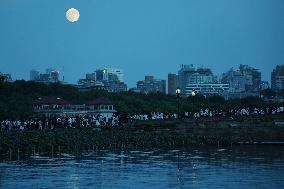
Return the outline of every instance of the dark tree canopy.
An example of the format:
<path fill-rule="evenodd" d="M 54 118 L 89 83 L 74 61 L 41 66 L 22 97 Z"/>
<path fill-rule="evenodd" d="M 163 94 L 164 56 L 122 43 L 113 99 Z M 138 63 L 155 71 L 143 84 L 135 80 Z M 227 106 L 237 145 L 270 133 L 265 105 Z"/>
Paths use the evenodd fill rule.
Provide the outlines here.
<path fill-rule="evenodd" d="M 65 85 L 57 83 L 51 84 L 46 84 L 29 81 L 19 80 L 12 83 L 6 82 L 0 82 L 0 120 L 5 118 L 20 119 L 24 119 L 33 115 L 32 102 L 39 97 L 44 96 L 57 96 L 73 103 L 82 104 L 99 97 L 105 97 L 115 102 L 118 113 L 123 114 L 138 114 L 142 113 L 145 114 L 156 111 L 167 113 L 172 113 L 177 112 L 177 99 L 173 96 L 165 95 L 160 93 L 154 94 L 143 94 L 131 92 L 111 93 L 103 90 L 97 91 L 80 92 L 77 88 L 69 85 Z M 269 105 L 261 99 L 254 97 L 250 97 L 243 99 L 230 100 L 226 101 L 223 97 L 217 96 L 213 96 L 205 98 L 200 95 L 194 97 L 182 98 L 181 101 L 181 111 L 189 111 L 207 108 L 214 109 L 229 109 L 239 107 L 263 107 Z"/>

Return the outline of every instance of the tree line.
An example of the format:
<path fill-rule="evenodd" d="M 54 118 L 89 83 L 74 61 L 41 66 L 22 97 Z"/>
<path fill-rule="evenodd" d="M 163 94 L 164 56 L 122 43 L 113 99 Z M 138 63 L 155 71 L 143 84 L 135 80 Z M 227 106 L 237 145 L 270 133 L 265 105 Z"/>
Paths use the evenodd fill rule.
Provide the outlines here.
<path fill-rule="evenodd" d="M 174 96 L 162 94 L 163 93 L 147 94 L 135 93 L 130 91 L 117 93 L 111 93 L 104 90 L 94 90 L 86 92 L 82 92 L 72 85 L 66 85 L 58 83 L 45 84 L 32 81 L 18 80 L 12 83 L 0 81 L 0 120 L 5 119 L 26 119 L 33 116 L 33 101 L 38 98 L 44 96 L 55 96 L 60 97 L 74 104 L 83 104 L 96 98 L 103 97 L 110 99 L 115 103 L 115 107 L 119 114 L 138 114 L 154 112 L 175 113 L 177 112 L 177 107 L 178 99 Z M 211 96 L 206 98 L 198 94 L 194 97 L 180 98 L 180 111 L 194 111 L 204 108 L 228 110 L 234 108 L 247 107 L 256 108 L 261 108 L 274 105 L 273 103 L 264 101 L 258 97 L 249 97 L 242 99 L 226 100 L 220 96 Z"/>

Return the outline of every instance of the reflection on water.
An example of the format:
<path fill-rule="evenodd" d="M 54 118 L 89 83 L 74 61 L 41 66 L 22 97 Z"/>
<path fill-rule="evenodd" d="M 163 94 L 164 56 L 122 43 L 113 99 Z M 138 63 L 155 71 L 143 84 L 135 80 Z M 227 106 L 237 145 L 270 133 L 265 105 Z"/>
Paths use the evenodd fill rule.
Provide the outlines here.
<path fill-rule="evenodd" d="M 118 152 L 104 151 L 93 152 L 87 153 L 79 160 L 67 154 L 63 154 L 61 159 L 55 159 L 36 157 L 29 161 L 17 162 L 4 162 L 0 163 L 0 188 L 124 188 L 186 188 L 283 188 L 284 184 L 284 147 L 256 146 L 245 146 L 228 149 L 206 148 L 195 148 L 184 150 L 174 150 L 168 151 L 154 150 L 132 151 L 122 151 Z"/>

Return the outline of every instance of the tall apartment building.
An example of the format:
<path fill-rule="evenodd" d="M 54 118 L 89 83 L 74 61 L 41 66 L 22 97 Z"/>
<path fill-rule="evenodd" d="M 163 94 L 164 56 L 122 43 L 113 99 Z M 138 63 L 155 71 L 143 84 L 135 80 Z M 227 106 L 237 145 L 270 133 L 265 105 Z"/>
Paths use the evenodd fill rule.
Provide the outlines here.
<path fill-rule="evenodd" d="M 96 80 L 99 81 L 103 81 L 108 79 L 108 75 L 106 70 L 104 69 L 98 69 L 94 72 L 96 75 Z"/>
<path fill-rule="evenodd" d="M 88 73 L 86 74 L 86 78 L 87 80 L 91 80 L 96 81 L 96 72 L 92 72 L 94 73 Z"/>
<path fill-rule="evenodd" d="M 247 65 L 239 65 L 239 70 L 235 70 L 232 68 L 227 72 L 222 75 L 222 77 L 221 82 L 229 84 L 229 92 L 232 93 L 258 93 L 261 89 L 261 74 L 257 69 L 250 67 Z"/>
<path fill-rule="evenodd" d="M 261 84 L 260 89 L 263 90 L 268 89 L 270 86 L 268 81 L 261 81 Z"/>
<path fill-rule="evenodd" d="M 112 74 L 116 75 L 118 79 L 120 82 L 124 82 L 124 73 L 122 69 L 114 68 L 106 68 L 104 69 L 106 72 L 106 74 Z"/>
<path fill-rule="evenodd" d="M 60 76 L 60 72 L 57 70 L 52 68 L 48 68 L 45 73 L 40 73 L 39 71 L 35 70 L 31 70 L 30 73 L 30 80 L 39 82 L 48 83 L 55 83 L 60 82 L 59 78 Z"/>
<path fill-rule="evenodd" d="M 171 95 L 175 95 L 175 91 L 178 86 L 179 88 L 178 81 L 178 75 L 176 74 L 169 73 L 168 76 L 168 94 Z"/>
<path fill-rule="evenodd" d="M 96 76 L 97 76 L 95 71 L 94 73 L 87 73 L 84 79 L 79 79 L 78 82 L 78 86 L 79 90 L 83 91 L 96 90 L 104 90 L 105 88 L 105 87 L 102 81 L 97 81 Z"/>
<path fill-rule="evenodd" d="M 179 81 L 179 86 L 181 89 L 181 94 L 184 95 L 189 95 L 189 93 L 187 89 L 190 86 L 196 84 L 210 84 L 217 83 L 217 79 L 213 74 L 210 68 L 198 68 L 196 69 L 192 66 L 194 65 L 181 65 L 181 68 L 178 73 Z"/>
<path fill-rule="evenodd" d="M 246 84 L 246 80 L 244 76 L 243 75 L 240 70 L 234 71 L 234 69 L 232 68 L 227 72 L 222 74 L 222 78 L 220 82 L 229 84 L 229 92 L 232 93 L 241 93 L 245 92 L 246 88 L 245 89 Z"/>
<path fill-rule="evenodd" d="M 154 76 L 145 76 L 145 79 L 137 82 L 137 90 L 141 92 L 142 93 L 148 94 L 149 93 L 155 93 L 159 92 L 165 94 L 166 92 L 166 81 L 164 80 L 154 79 Z"/>
<path fill-rule="evenodd" d="M 35 81 L 39 80 L 40 72 L 36 70 L 34 70 L 34 69 L 30 71 L 30 79 L 31 81 Z"/>
<path fill-rule="evenodd" d="M 110 68 L 106 68 L 108 69 L 98 69 L 92 73 L 87 73 L 85 79 L 80 79 L 78 82 L 78 86 L 80 90 L 85 90 L 83 91 L 90 90 L 97 90 L 97 89 L 101 90 L 102 89 L 106 90 L 110 92 L 118 92 L 127 91 L 127 85 L 123 82 L 123 77 L 124 77 L 122 69 Z"/>
<path fill-rule="evenodd" d="M 245 79 L 245 84 L 246 92 L 258 92 L 260 91 L 261 83 L 261 72 L 258 71 L 258 69 L 251 67 L 247 65 L 242 65 L 242 63 L 239 67 L 240 72 L 242 73 Z"/>
<path fill-rule="evenodd" d="M 271 89 L 275 91 L 277 91 L 284 90 L 284 65 L 278 65 L 277 64 L 276 69 L 273 70 L 271 74 Z"/>

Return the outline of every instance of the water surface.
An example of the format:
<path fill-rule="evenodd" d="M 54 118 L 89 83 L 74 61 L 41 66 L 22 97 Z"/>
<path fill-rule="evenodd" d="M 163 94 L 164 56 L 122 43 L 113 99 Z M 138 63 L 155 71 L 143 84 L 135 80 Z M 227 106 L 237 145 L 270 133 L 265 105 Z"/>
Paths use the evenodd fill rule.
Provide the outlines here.
<path fill-rule="evenodd" d="M 284 188 L 284 147 L 258 146 L 241 146 L 230 148 L 195 148 L 184 150 L 176 150 L 164 151 L 160 150 L 124 151 L 105 151 L 89 152 L 85 154 L 79 159 L 65 154 L 62 159 L 56 159 L 36 157 L 28 161 L 12 162 L 0 162 L 0 188 L 116 188 L 120 189 L 135 188 L 139 189 L 154 188 L 160 189 L 175 188 L 256 188 L 260 189 L 273 188 Z"/>

